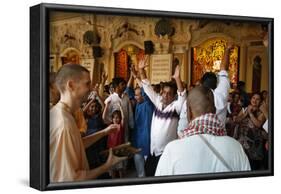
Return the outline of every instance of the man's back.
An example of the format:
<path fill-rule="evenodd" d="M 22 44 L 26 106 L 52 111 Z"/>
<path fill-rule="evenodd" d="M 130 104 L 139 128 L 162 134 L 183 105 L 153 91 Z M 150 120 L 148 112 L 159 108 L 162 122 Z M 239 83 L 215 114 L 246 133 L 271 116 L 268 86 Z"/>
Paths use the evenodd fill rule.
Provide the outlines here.
<path fill-rule="evenodd" d="M 224 172 L 229 171 L 204 142 L 198 135 L 194 135 L 178 140 L 176 140 L 168 144 L 165 149 L 163 154 L 160 159 L 156 172 L 156 176 L 183 174 L 208 173 L 219 172 Z M 206 134 L 202 134 L 205 138 L 220 154 L 228 164 L 234 171 L 246 171 L 250 170 L 250 165 L 247 157 L 243 150 L 242 146 L 234 139 L 230 137 L 226 136 L 217 136 Z"/>

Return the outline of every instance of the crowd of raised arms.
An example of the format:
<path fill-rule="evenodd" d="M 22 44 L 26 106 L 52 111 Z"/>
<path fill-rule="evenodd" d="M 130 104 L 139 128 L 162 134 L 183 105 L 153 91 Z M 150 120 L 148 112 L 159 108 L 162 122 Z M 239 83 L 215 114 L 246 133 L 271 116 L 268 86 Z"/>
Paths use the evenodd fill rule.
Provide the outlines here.
<path fill-rule="evenodd" d="M 217 172 L 261 170 L 268 168 L 268 102 L 268 91 L 250 94 L 245 91 L 245 82 L 239 81 L 236 85 L 229 83 L 228 72 L 229 51 L 234 48 L 232 43 L 228 43 L 225 49 L 220 71 L 216 74 L 211 72 L 206 72 L 196 84 L 188 87 L 180 78 L 180 65 L 176 66 L 170 81 L 155 84 L 151 84 L 146 75 L 146 70 L 148 57 L 144 57 L 139 63 L 131 66 L 129 81 L 119 77 L 108 80 L 108 76 L 103 71 L 100 83 L 93 86 L 89 83 L 84 86 L 79 76 L 89 74 L 82 66 L 71 64 L 64 65 L 57 73 L 50 74 L 50 175 L 51 181 L 69 181 L 101 178 L 120 178 L 128 176 L 128 171 L 135 171 L 135 176 L 140 177 Z M 139 151 L 131 158 L 114 156 L 111 149 L 128 142 Z M 84 91 L 85 97 L 82 94 L 83 87 L 88 87 L 88 91 Z M 105 150 L 109 150 L 109 154 L 105 155 L 100 153 Z M 79 137 L 73 130 L 79 130 Z M 77 100 L 79 105 L 75 105 Z M 69 111 L 69 115 L 65 110 Z"/>

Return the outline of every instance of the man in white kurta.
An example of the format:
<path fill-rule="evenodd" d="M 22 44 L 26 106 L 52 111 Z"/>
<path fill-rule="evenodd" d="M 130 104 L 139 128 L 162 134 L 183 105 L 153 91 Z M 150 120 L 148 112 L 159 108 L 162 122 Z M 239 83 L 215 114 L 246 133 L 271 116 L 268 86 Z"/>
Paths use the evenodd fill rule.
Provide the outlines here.
<path fill-rule="evenodd" d="M 232 138 L 227 136 L 223 124 L 215 113 L 216 111 L 214 104 L 214 98 L 211 90 L 203 86 L 199 86 L 190 91 L 187 100 L 187 110 L 188 118 L 191 122 L 189 123 L 188 128 L 184 130 L 182 139 L 176 140 L 171 142 L 166 146 L 158 164 L 155 175 L 158 176 L 173 175 L 220 172 L 239 171 L 250 171 L 250 165 L 247 157 L 242 147 L 239 142 Z"/>
<path fill-rule="evenodd" d="M 174 175 L 189 174 L 204 173 L 225 172 L 229 171 L 214 154 L 209 148 L 201 139 L 198 135 L 188 137 L 171 142 L 166 146 L 165 150 L 160 159 L 156 172 L 156 176 Z M 242 146 L 234 139 L 230 137 L 226 136 L 217 136 L 206 134 L 202 135 L 207 139 L 224 158 L 228 163 L 232 167 L 233 171 L 249 171 L 250 167 L 248 159 L 243 150 Z"/>
<path fill-rule="evenodd" d="M 174 87 L 172 82 L 164 82 L 161 96 L 158 95 L 153 89 L 147 77 L 144 69 L 146 65 L 145 63 L 146 59 L 142 61 L 140 61 L 138 66 L 139 68 L 142 81 L 142 86 L 146 95 L 150 98 L 151 102 L 155 105 L 155 109 L 152 117 L 151 126 L 151 138 L 150 149 L 151 155 L 149 155 L 146 161 L 145 166 L 146 176 L 154 176 L 157 165 L 160 158 L 166 145 L 171 141 L 177 139 L 177 129 L 179 117 L 184 101 L 186 97 L 186 91 L 183 87 L 182 82 L 180 76 L 180 69 L 179 65 L 176 66 L 174 74 L 172 77 L 176 83 L 176 88 Z M 176 93 L 179 96 L 176 100 Z"/>

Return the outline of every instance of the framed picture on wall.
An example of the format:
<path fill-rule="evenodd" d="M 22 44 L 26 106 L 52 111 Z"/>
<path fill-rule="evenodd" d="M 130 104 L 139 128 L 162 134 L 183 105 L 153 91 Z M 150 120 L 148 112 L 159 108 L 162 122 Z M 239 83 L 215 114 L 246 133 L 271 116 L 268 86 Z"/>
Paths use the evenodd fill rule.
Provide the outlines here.
<path fill-rule="evenodd" d="M 39 190 L 49 190 L 174 182 L 264 176 L 273 175 L 273 55 L 273 18 L 219 15 L 179 12 L 143 10 L 72 5 L 40 4 L 30 7 L 30 186 Z"/>

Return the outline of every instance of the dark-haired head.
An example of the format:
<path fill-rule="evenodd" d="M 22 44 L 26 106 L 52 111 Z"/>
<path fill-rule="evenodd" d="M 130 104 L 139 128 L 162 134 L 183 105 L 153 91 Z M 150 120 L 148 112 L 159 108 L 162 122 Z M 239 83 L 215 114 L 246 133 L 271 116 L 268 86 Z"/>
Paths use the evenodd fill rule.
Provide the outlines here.
<path fill-rule="evenodd" d="M 238 81 L 237 85 L 237 89 L 240 91 L 245 89 L 245 82 L 243 81 Z"/>
<path fill-rule="evenodd" d="M 261 100 L 261 96 L 260 93 L 256 92 L 258 93 L 253 93 L 251 98 L 250 102 L 253 107 L 259 107 L 262 99 Z"/>
<path fill-rule="evenodd" d="M 123 78 L 119 77 L 115 77 L 117 78 L 113 78 L 112 81 L 112 86 L 115 92 L 119 93 L 123 93 L 126 87 L 126 82 Z"/>
<path fill-rule="evenodd" d="M 112 116 L 112 120 L 113 124 L 120 124 L 122 119 L 121 111 L 119 110 L 115 110 L 114 112 L 113 110 Z"/>
<path fill-rule="evenodd" d="M 87 110 L 85 115 L 84 113 L 85 118 L 91 118 L 93 115 L 101 113 L 102 107 L 100 103 L 99 104 L 98 100 L 95 99 L 91 104 Z M 87 103 L 85 104 L 89 103 L 90 100 L 91 102 L 91 99 L 89 99 Z"/>
<path fill-rule="evenodd" d="M 157 93 L 159 94 L 161 90 L 161 88 L 160 84 L 152 84 L 153 90 Z"/>
<path fill-rule="evenodd" d="M 172 102 L 173 102 L 176 96 L 177 87 L 175 83 L 173 82 L 164 82 L 162 86 L 163 87 L 161 97 L 162 95 L 162 101 L 164 105 L 168 105 Z"/>
<path fill-rule="evenodd" d="M 232 94 L 232 98 L 234 103 L 238 103 L 238 102 L 240 99 L 240 93 L 236 92 L 233 92 Z"/>
<path fill-rule="evenodd" d="M 109 92 L 110 88 L 109 84 L 107 85 L 105 85 L 104 88 L 104 92 L 108 94 L 110 94 L 110 90 Z"/>
<path fill-rule="evenodd" d="M 217 84 L 217 77 L 215 73 L 211 72 L 207 72 L 202 76 L 201 80 L 201 84 L 206 87 L 214 90 L 215 88 L 216 90 Z"/>

